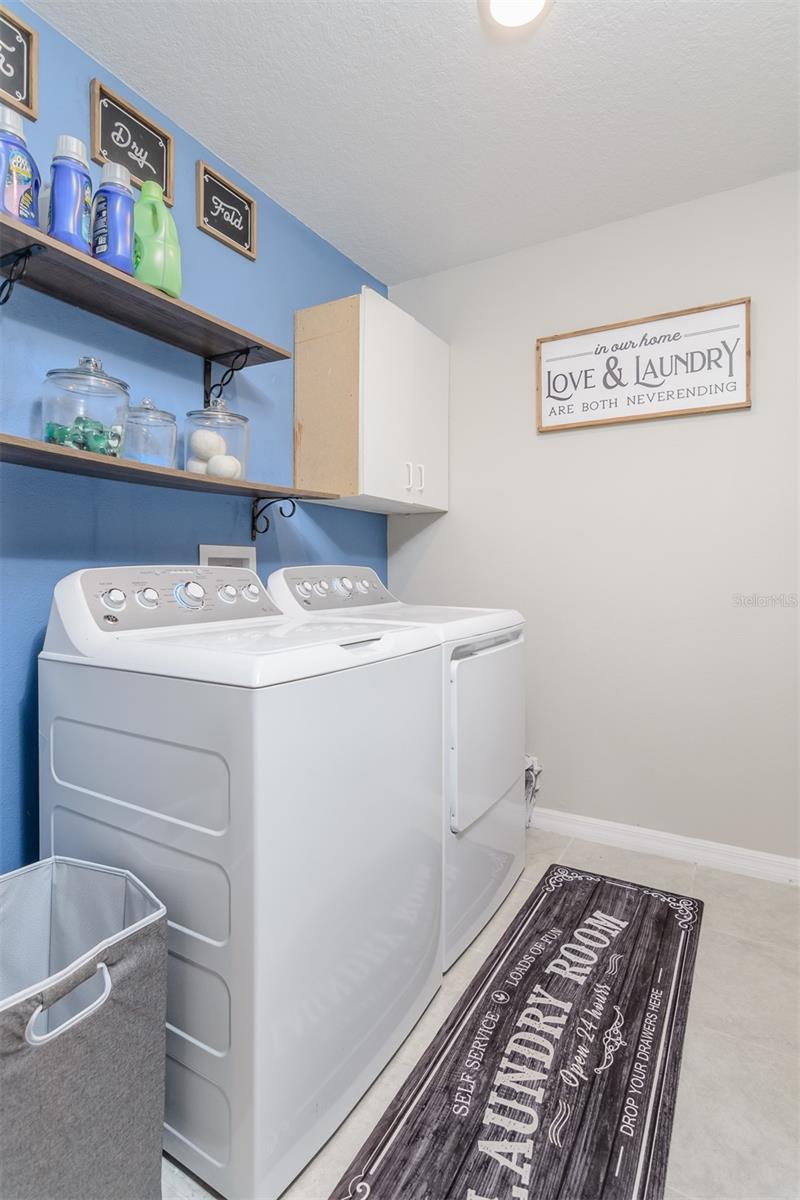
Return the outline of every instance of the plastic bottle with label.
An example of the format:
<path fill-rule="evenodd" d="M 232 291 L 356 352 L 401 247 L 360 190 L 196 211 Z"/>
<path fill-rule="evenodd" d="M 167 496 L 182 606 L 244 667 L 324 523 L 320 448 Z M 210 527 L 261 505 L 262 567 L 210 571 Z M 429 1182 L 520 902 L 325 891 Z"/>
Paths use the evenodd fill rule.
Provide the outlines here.
<path fill-rule="evenodd" d="M 147 181 L 142 185 L 141 194 L 134 206 L 134 271 L 136 278 L 177 298 L 180 294 L 182 285 L 180 247 L 174 219 L 164 203 L 162 186 L 152 181 Z"/>
<path fill-rule="evenodd" d="M 26 146 L 22 116 L 6 106 L 0 105 L 0 177 L 2 181 L 2 192 L 0 196 L 0 206 L 3 212 L 10 216 L 33 226 L 37 226 L 40 177 L 38 169 Z"/>
<path fill-rule="evenodd" d="M 86 146 L 80 139 L 67 135 L 62 135 L 57 138 L 56 149 L 51 168 L 51 183 L 48 231 L 50 235 L 79 250 L 90 253 L 92 187 L 89 173 Z"/>
<path fill-rule="evenodd" d="M 104 165 L 99 188 L 95 195 L 92 208 L 92 253 L 99 260 L 128 274 L 133 274 L 133 221 L 134 203 L 129 170 L 123 165 L 109 162 Z"/>

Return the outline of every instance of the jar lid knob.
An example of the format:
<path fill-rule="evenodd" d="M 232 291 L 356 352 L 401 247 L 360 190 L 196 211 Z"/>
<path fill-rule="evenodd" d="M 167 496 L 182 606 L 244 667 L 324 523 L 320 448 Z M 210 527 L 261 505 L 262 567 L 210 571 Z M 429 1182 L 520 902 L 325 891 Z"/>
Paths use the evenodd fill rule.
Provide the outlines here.
<path fill-rule="evenodd" d="M 79 360 L 79 367 L 85 367 L 91 370 L 102 372 L 102 362 L 91 356 L 82 356 Z"/>
<path fill-rule="evenodd" d="M 153 401 L 148 397 L 144 397 L 141 402 L 141 407 L 146 408 L 151 410 L 155 409 L 155 405 Z"/>

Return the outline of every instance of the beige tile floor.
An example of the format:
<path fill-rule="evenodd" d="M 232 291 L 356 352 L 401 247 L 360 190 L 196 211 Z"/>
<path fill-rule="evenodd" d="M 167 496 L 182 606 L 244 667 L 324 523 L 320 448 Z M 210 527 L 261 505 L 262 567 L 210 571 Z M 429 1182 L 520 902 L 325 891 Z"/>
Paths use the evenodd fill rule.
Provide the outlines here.
<path fill-rule="evenodd" d="M 400 1050 L 332 1138 L 284 1194 L 281 1200 L 325 1200 L 388 1104 L 487 955 L 552 861 L 696 896 L 706 902 L 693 988 L 669 1162 L 667 1200 L 800 1200 L 800 1120 L 800 1020 L 798 954 L 800 927 L 800 890 L 656 856 L 650 856 L 532 830 L 529 836 L 527 866 L 520 880 L 488 926 L 445 977 L 442 988 Z M 199 1200 L 212 1194 L 165 1159 L 163 1178 L 163 1200 Z"/>

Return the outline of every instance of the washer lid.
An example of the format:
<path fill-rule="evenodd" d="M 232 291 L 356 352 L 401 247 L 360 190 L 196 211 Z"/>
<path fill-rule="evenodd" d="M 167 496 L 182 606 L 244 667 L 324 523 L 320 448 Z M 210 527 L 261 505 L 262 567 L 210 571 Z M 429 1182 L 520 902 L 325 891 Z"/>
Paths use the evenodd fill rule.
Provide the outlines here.
<path fill-rule="evenodd" d="M 67 661 L 125 671 L 251 688 L 260 688 L 344 670 L 409 654 L 439 645 L 435 632 L 421 627 L 375 622 L 323 620 L 295 621 L 282 618 L 259 618 L 247 621 L 218 623 L 199 628 L 137 631 L 101 635 L 95 639 L 91 654 L 67 654 L 44 650 L 41 659 Z"/>

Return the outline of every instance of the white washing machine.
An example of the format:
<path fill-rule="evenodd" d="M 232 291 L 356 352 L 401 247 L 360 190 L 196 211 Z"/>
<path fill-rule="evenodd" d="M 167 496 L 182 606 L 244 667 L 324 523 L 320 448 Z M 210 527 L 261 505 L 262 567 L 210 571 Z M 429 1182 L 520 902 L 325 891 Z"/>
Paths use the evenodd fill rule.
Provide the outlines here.
<path fill-rule="evenodd" d="M 441 981 L 440 652 L 435 629 L 369 622 L 289 620 L 279 614 L 254 573 L 234 568 L 136 567 L 81 570 L 58 583 L 39 667 L 41 853 L 74 856 L 130 869 L 166 903 L 169 923 L 166 1149 L 227 1198 L 274 1200 L 328 1138 L 414 1026 Z"/>
<path fill-rule="evenodd" d="M 279 569 L 268 578 L 270 596 L 286 614 L 314 613 L 321 617 L 413 623 L 435 631 L 442 647 L 444 847 L 443 964 L 446 971 L 490 919 L 523 870 L 525 857 L 524 755 L 525 743 L 524 618 L 517 611 L 411 605 L 398 601 L 370 568 L 330 565 Z"/>

